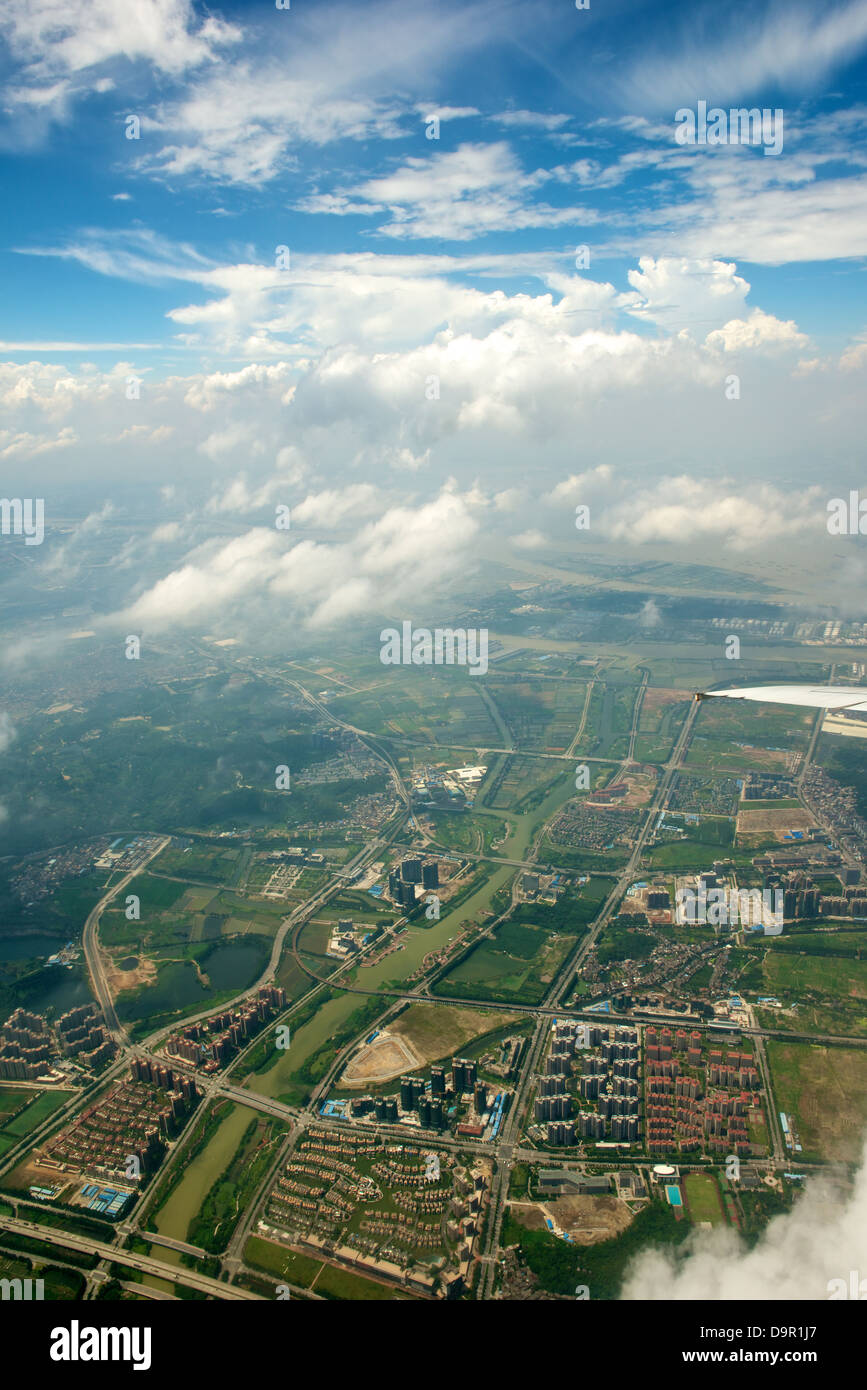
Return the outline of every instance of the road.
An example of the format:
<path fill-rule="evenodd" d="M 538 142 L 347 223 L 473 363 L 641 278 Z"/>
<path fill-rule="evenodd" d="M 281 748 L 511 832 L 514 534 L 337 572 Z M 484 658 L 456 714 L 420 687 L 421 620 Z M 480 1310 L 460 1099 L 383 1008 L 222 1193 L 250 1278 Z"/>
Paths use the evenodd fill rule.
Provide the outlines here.
<path fill-rule="evenodd" d="M 130 1038 L 120 1023 L 116 1013 L 98 942 L 98 928 L 100 917 L 107 904 L 128 886 L 130 882 L 142 872 L 146 865 L 159 855 L 170 842 L 171 836 L 164 836 L 158 842 L 156 847 L 146 855 L 115 885 L 106 892 L 87 917 L 82 934 L 82 944 L 94 994 L 101 1008 L 108 1030 L 120 1046 L 128 1045 Z"/>
<path fill-rule="evenodd" d="M 53 1227 L 49 1227 L 11 1217 L 3 1217 L 2 1228 L 17 1234 L 39 1240 L 60 1247 L 98 1256 L 103 1259 L 129 1267 L 174 1283 L 180 1283 L 216 1297 L 242 1301 L 262 1301 L 261 1296 L 235 1286 L 231 1286 L 187 1268 L 166 1264 L 151 1256 L 145 1256 L 87 1237 Z"/>
<path fill-rule="evenodd" d="M 532 1016 L 537 1022 L 520 1063 L 511 1105 L 495 1143 L 430 1136 L 435 1146 L 482 1154 L 496 1161 L 477 1293 L 482 1300 L 494 1296 L 499 1246 L 514 1162 L 539 1160 L 539 1151 L 520 1145 L 520 1135 L 552 1017 L 562 1016 L 600 1023 L 686 1022 L 705 1031 L 712 1025 L 693 1016 L 638 1010 L 603 1015 L 563 1005 L 576 974 L 601 935 L 637 872 L 658 816 L 668 803 L 671 787 L 691 738 L 698 705 L 691 704 L 640 826 L 627 863 L 595 919 L 552 982 L 541 1005 L 508 1005 L 510 1012 Z M 503 1002 L 429 995 L 430 986 L 449 965 L 437 965 L 410 989 L 367 988 L 340 978 L 358 963 L 358 957 L 321 977 L 301 958 L 300 935 L 309 918 L 345 886 L 346 875 L 376 859 L 401 834 L 411 813 L 411 799 L 394 760 L 375 735 L 343 721 L 298 681 L 287 678 L 276 683 L 291 686 L 322 716 L 361 737 L 389 769 L 399 809 L 388 829 L 366 845 L 339 872 L 282 920 L 274 939 L 268 963 L 259 981 L 232 1000 L 183 1019 L 186 1026 L 241 1003 L 275 977 L 288 938 L 295 961 L 313 982 L 313 989 L 292 1004 L 288 1017 L 323 986 L 389 1000 L 380 1022 L 406 1003 L 422 998 L 431 1006 L 503 1011 Z M 286 1122 L 291 1130 L 236 1228 L 223 1259 L 223 1271 L 234 1278 L 243 1268 L 243 1248 L 264 1205 L 273 1176 L 308 1125 L 314 1123 L 339 1131 L 341 1124 L 318 1117 L 318 1105 L 358 1039 L 352 1039 L 339 1053 L 302 1111 L 234 1083 L 231 1073 L 248 1049 L 238 1055 L 224 1073 L 209 1078 L 203 1087 L 206 1102 L 219 1096 Z M 97 1256 L 223 1298 L 257 1298 L 235 1285 L 109 1244 L 24 1220 L 18 1215 L 0 1218 L 0 1227 L 71 1249 L 87 1250 Z M 88 916 L 83 933 L 83 947 L 95 994 L 122 1054 L 99 1082 L 115 1078 L 125 1066 L 131 1046 L 114 1008 L 99 947 L 98 930 L 102 911 L 171 841 L 166 837 L 100 900 Z M 756 1039 L 757 1061 L 771 1106 L 772 1095 L 764 1043 L 769 1037 L 867 1048 L 867 1039 L 836 1035 L 799 1034 L 756 1027 L 754 1018 L 741 1032 Z M 526 860 L 515 860 L 480 854 L 463 854 L 464 858 L 494 862 L 520 870 L 537 866 L 537 853 L 546 829 L 543 825 Z M 625 769 L 633 758 L 648 675 L 646 671 L 635 701 L 627 754 L 621 765 Z M 152 1244 L 202 1257 L 205 1252 L 184 1242 L 144 1231 L 141 1236 Z M 81 1103 L 77 1095 L 22 1143 L 33 1144 Z M 539 755 L 571 760 L 585 724 L 593 687 L 590 682 L 578 731 L 565 754 Z M 770 1116 L 774 1161 L 791 1160 L 783 1149 L 778 1120 Z M 123 1229 L 135 1231 L 153 1191 L 144 1195 Z M 170 1026 L 153 1033 L 137 1051 L 153 1050 L 173 1030 Z M 488 923 L 477 939 L 491 935 L 512 907 Z M 406 1139 L 405 1129 L 377 1125 L 376 1132 Z M 167 1168 L 183 1153 L 183 1142 L 171 1148 Z M 495 720 L 505 744 L 512 740 L 504 721 Z M 808 763 L 819 735 L 817 722 L 804 764 Z M 623 1159 L 612 1157 L 611 1166 L 619 1166 Z M 14 1163 L 17 1149 L 6 1157 Z M 551 1154 L 552 1164 L 564 1161 Z"/>

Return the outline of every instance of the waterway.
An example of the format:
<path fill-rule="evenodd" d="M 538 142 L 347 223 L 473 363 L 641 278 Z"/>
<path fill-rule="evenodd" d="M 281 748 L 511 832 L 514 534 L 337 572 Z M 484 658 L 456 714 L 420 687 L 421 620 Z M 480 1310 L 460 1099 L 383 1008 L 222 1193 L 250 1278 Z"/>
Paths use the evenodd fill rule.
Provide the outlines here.
<path fill-rule="evenodd" d="M 206 1146 L 190 1164 L 181 1180 L 157 1215 L 154 1224 L 158 1234 L 186 1242 L 189 1225 L 209 1190 L 229 1165 L 241 1141 L 244 1131 L 256 1113 L 241 1105 L 231 1104 Z M 154 1247 L 163 1262 L 178 1265 L 181 1259 L 181 1253 L 166 1247 Z M 170 1285 L 154 1276 L 145 1276 L 144 1280 L 149 1286 L 171 1289 Z"/>
<path fill-rule="evenodd" d="M 500 865 L 482 886 L 453 911 L 444 913 L 439 922 L 428 928 L 409 927 L 404 934 L 405 947 L 400 952 L 391 954 L 370 968 L 359 967 L 356 973 L 357 984 L 366 989 L 392 985 L 396 979 L 405 980 L 420 966 L 425 956 L 455 938 L 463 925 L 490 907 L 491 899 L 501 886 L 510 882 L 518 870 L 508 865 Z M 288 1090 L 292 1074 L 314 1053 L 332 1038 L 352 1012 L 365 1002 L 361 996 L 345 993 L 325 1003 L 310 1021 L 292 1033 L 290 1048 L 276 1052 L 274 1063 L 267 1069 L 251 1075 L 244 1084 L 259 1094 L 275 1097 Z M 493 811 L 500 820 L 509 819 L 511 826 L 509 838 L 498 853 L 510 858 L 524 858 L 540 828 L 574 791 L 571 779 L 563 777 L 538 806 L 523 816 Z"/>

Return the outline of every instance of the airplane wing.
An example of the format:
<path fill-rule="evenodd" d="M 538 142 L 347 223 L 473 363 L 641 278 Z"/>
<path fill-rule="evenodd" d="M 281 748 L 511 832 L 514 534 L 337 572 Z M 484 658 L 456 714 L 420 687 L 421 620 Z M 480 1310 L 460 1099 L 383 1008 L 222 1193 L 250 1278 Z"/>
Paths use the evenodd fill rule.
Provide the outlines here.
<path fill-rule="evenodd" d="M 695 699 L 718 698 L 741 699 L 776 704 L 804 706 L 834 710 L 846 710 L 867 713 L 867 686 L 818 686 L 791 684 L 786 685 L 743 687 L 697 693 Z"/>

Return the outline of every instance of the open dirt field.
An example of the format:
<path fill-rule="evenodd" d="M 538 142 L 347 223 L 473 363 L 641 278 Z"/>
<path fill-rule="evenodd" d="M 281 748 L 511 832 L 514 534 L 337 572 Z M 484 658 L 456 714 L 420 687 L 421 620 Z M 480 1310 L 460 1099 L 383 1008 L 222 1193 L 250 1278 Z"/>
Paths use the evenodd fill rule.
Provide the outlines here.
<path fill-rule="evenodd" d="M 553 1198 L 543 1202 L 511 1202 L 510 1207 L 515 1219 L 530 1229 L 541 1230 L 546 1228 L 546 1217 L 554 1222 L 555 1230 L 568 1232 L 576 1244 L 589 1245 L 617 1236 L 629 1226 L 633 1215 L 625 1202 L 612 1196 L 599 1196 L 578 1195 Z"/>
<path fill-rule="evenodd" d="M 737 816 L 737 836 L 752 836 L 765 838 L 769 834 L 773 834 L 780 842 L 788 832 L 808 830 L 816 823 L 814 818 L 806 809 L 799 807 L 774 809 L 740 809 Z"/>
<path fill-rule="evenodd" d="M 341 1085 L 362 1087 L 383 1082 L 424 1065 L 407 1040 L 388 1032 L 382 1032 L 369 1044 L 364 1044 L 350 1060 L 341 1078 Z"/>
<path fill-rule="evenodd" d="M 156 980 L 158 972 L 155 962 L 145 957 L 139 957 L 139 963 L 134 969 L 126 971 L 120 969 L 110 957 L 103 956 L 106 966 L 107 981 L 113 997 L 124 991 L 134 990 L 143 985 L 152 983 Z M 119 959 L 126 958 L 122 955 Z"/>
<path fill-rule="evenodd" d="M 628 784 L 629 789 L 625 797 L 614 804 L 620 808 L 631 808 L 645 805 L 649 802 L 655 789 L 657 778 L 656 772 L 651 770 L 629 771 L 624 777 L 616 779 L 624 781 Z"/>
<path fill-rule="evenodd" d="M 674 704 L 681 703 L 687 698 L 687 693 L 682 690 L 658 687 L 648 687 L 645 691 L 642 709 L 649 711 L 654 711 Z"/>
<path fill-rule="evenodd" d="M 520 1015 L 465 1008 L 414 1004 L 392 1024 L 389 1031 L 405 1039 L 421 1061 L 417 1065 L 438 1060 L 458 1052 L 467 1042 L 489 1032 L 502 1028 L 519 1019 Z"/>

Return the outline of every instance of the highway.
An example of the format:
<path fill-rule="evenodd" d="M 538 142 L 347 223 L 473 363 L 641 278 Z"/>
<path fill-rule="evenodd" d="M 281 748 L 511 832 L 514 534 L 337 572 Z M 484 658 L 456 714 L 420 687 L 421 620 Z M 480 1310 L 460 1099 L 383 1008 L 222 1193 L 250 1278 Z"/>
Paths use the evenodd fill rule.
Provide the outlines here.
<path fill-rule="evenodd" d="M 158 842 L 156 848 L 142 857 L 136 865 L 115 885 L 106 892 L 87 917 L 82 934 L 82 944 L 94 994 L 102 1011 L 109 1031 L 120 1046 L 129 1044 L 128 1034 L 119 1022 L 105 972 L 98 941 L 98 926 L 100 917 L 107 904 L 128 886 L 130 882 L 142 872 L 146 865 L 159 855 L 170 842 L 171 836 L 164 836 Z"/>
<path fill-rule="evenodd" d="M 521 1144 L 521 1134 L 552 1017 L 569 1017 L 601 1025 L 625 1023 L 682 1023 L 705 1032 L 715 1025 L 694 1015 L 645 1010 L 601 1013 L 562 1005 L 578 972 L 640 870 L 641 859 L 688 747 L 699 705 L 691 703 L 635 838 L 629 859 L 593 922 L 554 978 L 541 1005 L 508 1004 L 508 1012 L 534 1018 L 536 1023 L 520 1063 L 510 1110 L 506 1112 L 498 1139 L 492 1143 L 430 1135 L 430 1145 L 483 1155 L 495 1161 L 477 1295 L 482 1300 L 494 1296 L 500 1241 L 513 1165 L 517 1161 L 565 1161 Z M 404 831 L 412 801 L 395 762 L 376 736 L 343 721 L 299 682 L 288 678 L 273 683 L 291 686 L 325 718 L 364 739 L 388 768 L 399 804 L 391 824 L 279 923 L 267 966 L 256 983 L 235 998 L 183 1019 L 184 1026 L 237 1006 L 275 978 L 288 938 L 292 956 L 314 986 L 280 1017 L 289 1017 L 323 987 L 388 1000 L 378 1026 L 406 1003 L 422 1000 L 433 1007 L 461 1007 L 503 1013 L 504 1003 L 428 994 L 431 984 L 450 968 L 450 962 L 436 965 L 410 989 L 367 988 L 340 978 L 358 965 L 358 957 L 338 966 L 329 976 L 318 976 L 301 956 L 300 936 L 310 917 L 344 887 L 347 874 L 374 861 Z M 244 1269 L 243 1248 L 263 1208 L 273 1177 L 307 1127 L 314 1123 L 339 1132 L 346 1125 L 318 1117 L 317 1108 L 359 1038 L 343 1046 L 302 1110 L 257 1093 L 232 1080 L 232 1072 L 250 1048 L 238 1054 L 226 1070 L 201 1083 L 206 1104 L 219 1096 L 287 1123 L 291 1129 L 232 1236 L 221 1266 L 233 1278 Z M 80 1251 L 225 1299 L 254 1299 L 259 1296 L 187 1268 L 164 1263 L 154 1255 L 142 1256 L 93 1239 L 15 1217 L 0 1217 L 0 1228 Z M 95 995 L 122 1053 L 100 1080 L 100 1086 L 123 1072 L 131 1051 L 150 1055 L 177 1025 L 161 1028 L 134 1049 L 116 1015 L 99 946 L 99 920 L 107 905 L 164 849 L 171 839 L 166 835 L 122 880 L 104 894 L 85 920 L 82 944 Z M 834 1046 L 867 1048 L 867 1038 L 801 1033 L 757 1027 L 751 1015 L 750 1025 L 737 1031 L 756 1039 L 757 1061 L 772 1111 L 773 1101 L 764 1043 L 768 1039 L 819 1042 Z M 131 1218 L 117 1233 L 137 1230 L 149 1243 L 203 1258 L 206 1252 L 182 1241 L 140 1230 L 139 1223 L 156 1189 L 152 1188 L 141 1197 Z M 508 865 L 517 869 L 538 868 L 537 854 L 547 826 L 541 826 L 526 860 L 461 852 L 462 858 Z M 21 1144 L 31 1146 L 81 1104 L 81 1096 L 75 1096 Z M 624 771 L 633 758 L 648 675 L 646 670 L 634 706 Z M 778 1119 L 769 1116 L 774 1162 L 793 1161 L 783 1148 Z M 571 760 L 587 718 L 593 685 L 590 681 L 579 728 L 566 754 L 538 755 Z M 189 1128 L 171 1149 L 164 1172 L 182 1157 Z M 511 905 L 487 924 L 474 940 L 490 936 L 515 905 Z M 378 1125 L 375 1132 L 406 1140 L 406 1128 Z M 0 1172 L 15 1163 L 18 1149 L 6 1156 Z M 816 725 L 805 762 L 809 762 L 819 733 Z M 505 743 L 511 740 L 502 719 L 497 723 Z M 609 1166 L 621 1166 L 625 1160 L 613 1154 Z M 381 950 L 381 941 L 366 950 Z"/>
<path fill-rule="evenodd" d="M 103 1259 L 132 1268 L 174 1283 L 180 1283 L 216 1297 L 242 1301 L 261 1301 L 261 1296 L 238 1287 L 231 1286 L 187 1268 L 166 1264 L 153 1257 L 145 1256 L 69 1231 L 25 1221 L 12 1217 L 3 1217 L 0 1226 L 14 1233 L 61 1247 L 99 1256 Z"/>

